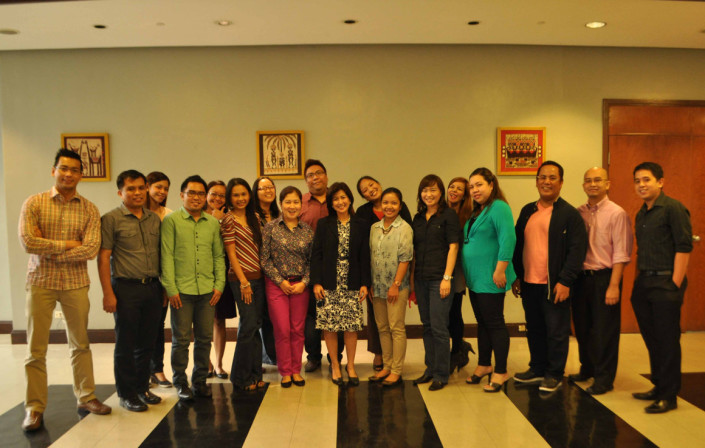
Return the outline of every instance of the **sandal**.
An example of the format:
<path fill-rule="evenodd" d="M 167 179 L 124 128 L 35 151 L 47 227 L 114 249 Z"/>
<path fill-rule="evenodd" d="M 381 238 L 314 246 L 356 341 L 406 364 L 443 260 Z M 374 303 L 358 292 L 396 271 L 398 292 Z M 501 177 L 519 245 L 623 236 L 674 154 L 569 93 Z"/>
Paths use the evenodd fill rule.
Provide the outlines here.
<path fill-rule="evenodd" d="M 488 373 L 478 376 L 473 373 L 470 377 L 466 379 L 466 383 L 469 384 L 479 384 L 484 377 L 487 376 L 491 375 L 492 371 L 488 372 Z"/>

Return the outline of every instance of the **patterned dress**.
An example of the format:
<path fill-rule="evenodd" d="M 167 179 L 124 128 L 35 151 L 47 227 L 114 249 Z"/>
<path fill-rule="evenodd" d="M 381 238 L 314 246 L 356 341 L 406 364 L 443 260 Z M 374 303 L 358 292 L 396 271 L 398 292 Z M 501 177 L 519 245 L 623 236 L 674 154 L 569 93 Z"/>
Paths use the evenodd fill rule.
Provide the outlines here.
<path fill-rule="evenodd" d="M 348 331 L 360 331 L 363 327 L 363 314 L 362 305 L 359 300 L 359 290 L 352 291 L 347 289 L 349 269 L 350 237 L 350 221 L 344 224 L 337 220 L 338 234 L 337 281 L 336 290 L 325 290 L 325 299 L 318 302 L 318 308 L 316 324 L 317 329 L 331 332 Z"/>

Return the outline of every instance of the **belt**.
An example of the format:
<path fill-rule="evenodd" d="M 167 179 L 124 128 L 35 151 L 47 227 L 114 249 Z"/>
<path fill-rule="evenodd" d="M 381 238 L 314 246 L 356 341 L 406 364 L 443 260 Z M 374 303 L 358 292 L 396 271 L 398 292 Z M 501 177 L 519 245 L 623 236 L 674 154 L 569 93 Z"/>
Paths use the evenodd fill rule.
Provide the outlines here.
<path fill-rule="evenodd" d="M 148 284 L 155 281 L 159 281 L 159 277 L 147 277 L 143 278 L 116 278 L 116 280 L 129 283 Z"/>
<path fill-rule="evenodd" d="M 647 276 L 663 276 L 672 275 L 674 271 L 670 270 L 663 270 L 659 271 L 655 270 L 647 270 L 645 271 L 640 271 L 640 275 Z"/>
<path fill-rule="evenodd" d="M 612 272 L 612 268 L 604 268 L 606 269 L 592 270 L 583 270 L 583 274 L 586 276 L 593 276 L 610 273 Z"/>
<path fill-rule="evenodd" d="M 299 275 L 300 276 L 289 276 L 283 277 L 290 283 L 301 282 L 303 277 Z"/>

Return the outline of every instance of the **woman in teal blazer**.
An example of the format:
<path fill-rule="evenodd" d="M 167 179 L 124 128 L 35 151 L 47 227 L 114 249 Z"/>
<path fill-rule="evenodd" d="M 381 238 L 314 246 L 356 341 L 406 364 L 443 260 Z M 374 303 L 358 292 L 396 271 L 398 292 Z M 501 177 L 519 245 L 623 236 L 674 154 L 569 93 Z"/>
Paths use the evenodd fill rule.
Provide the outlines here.
<path fill-rule="evenodd" d="M 490 381 L 484 388 L 484 392 L 498 392 L 509 377 L 507 370 L 507 360 L 509 348 L 509 336 L 503 314 L 505 294 L 516 278 L 512 263 L 516 238 L 512 213 L 500 188 L 496 177 L 488 168 L 477 168 L 470 176 L 470 193 L 473 199 L 473 211 L 463 230 L 462 262 L 471 302 L 478 325 L 478 365 L 473 375 L 465 381 L 470 384 L 478 384 L 484 376 L 491 375 Z M 491 363 L 493 351 L 495 356 L 495 367 L 493 372 Z"/>

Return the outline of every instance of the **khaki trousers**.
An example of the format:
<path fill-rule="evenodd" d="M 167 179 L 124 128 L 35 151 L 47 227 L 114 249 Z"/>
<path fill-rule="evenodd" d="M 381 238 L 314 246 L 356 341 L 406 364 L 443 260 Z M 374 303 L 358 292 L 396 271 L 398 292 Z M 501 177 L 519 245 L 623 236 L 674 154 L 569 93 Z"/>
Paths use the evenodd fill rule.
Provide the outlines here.
<path fill-rule="evenodd" d="M 96 398 L 94 394 L 95 388 L 92 359 L 87 330 L 89 309 L 88 286 L 71 290 L 51 290 L 29 285 L 27 289 L 26 313 L 28 320 L 27 330 L 28 346 L 28 354 L 24 364 L 27 384 L 25 406 L 26 410 L 44 412 L 48 398 L 46 355 L 53 314 L 57 302 L 59 302 L 66 322 L 66 328 L 74 380 L 73 390 L 79 404 Z"/>
<path fill-rule="evenodd" d="M 375 320 L 377 324 L 382 351 L 383 361 L 385 370 L 390 370 L 393 374 L 401 375 L 405 356 L 407 341 L 406 337 L 405 316 L 409 294 L 409 289 L 400 290 L 398 298 L 393 305 L 388 303 L 386 298 L 375 297 L 372 301 L 375 316 Z"/>

